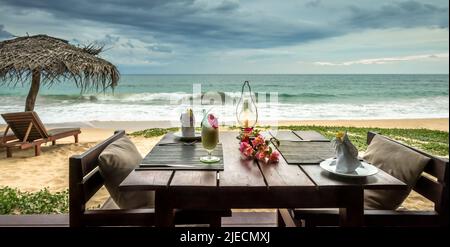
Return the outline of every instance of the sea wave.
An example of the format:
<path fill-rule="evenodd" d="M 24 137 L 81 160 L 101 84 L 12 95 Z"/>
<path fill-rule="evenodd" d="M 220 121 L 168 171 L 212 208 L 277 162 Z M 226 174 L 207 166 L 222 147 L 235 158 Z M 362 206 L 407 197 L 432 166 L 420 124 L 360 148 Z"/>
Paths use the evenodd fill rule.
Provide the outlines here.
<path fill-rule="evenodd" d="M 147 103 L 174 102 L 197 100 L 219 97 L 222 102 L 231 102 L 240 98 L 242 92 L 204 92 L 201 94 L 197 93 L 175 92 L 169 93 L 140 93 L 96 94 L 73 95 L 53 94 L 40 95 L 39 97 L 47 101 L 60 101 L 63 103 L 90 102 L 98 102 Z M 338 95 L 317 93 L 280 93 L 256 92 L 254 95 L 256 100 L 262 100 L 269 99 L 271 95 L 277 95 L 279 101 L 295 101 L 295 99 L 301 100 L 310 99 L 333 98 L 338 96 Z M 23 96 L 6 95 L 0 96 L 1 97 L 14 97 L 23 99 Z M 347 97 L 344 95 L 340 95 L 340 96 Z"/>
<path fill-rule="evenodd" d="M 396 100 L 372 102 L 360 102 L 356 104 L 352 103 L 332 102 L 318 104 L 310 103 L 282 103 L 258 104 L 258 110 L 261 121 L 279 120 L 338 119 L 389 119 L 412 118 L 449 118 L 449 97 L 435 97 L 406 100 Z M 49 104 L 45 102 L 39 101 L 35 109 L 39 114 L 43 121 L 48 123 L 63 122 L 91 121 L 95 120 L 104 121 L 144 121 L 175 120 L 179 119 L 179 115 L 189 105 L 183 104 L 172 104 L 144 105 L 134 102 L 115 102 L 106 104 L 96 101 L 86 101 L 73 104 Z M 225 105 L 201 105 L 193 108 L 197 119 L 201 118 L 201 110 L 212 108 L 221 121 L 231 122 L 235 120 L 235 105 L 230 103 Z M 0 104 L 0 113 L 22 111 L 24 102 L 9 102 L 9 104 Z"/>

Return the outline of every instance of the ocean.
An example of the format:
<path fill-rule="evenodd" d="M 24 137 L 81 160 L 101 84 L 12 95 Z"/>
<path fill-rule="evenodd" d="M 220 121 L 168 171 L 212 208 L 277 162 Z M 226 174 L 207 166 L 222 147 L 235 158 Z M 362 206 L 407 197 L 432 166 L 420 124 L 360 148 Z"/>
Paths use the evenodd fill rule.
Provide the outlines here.
<path fill-rule="evenodd" d="M 193 88 L 194 84 L 201 88 L 202 93 L 215 92 L 223 102 L 216 100 L 214 105 L 195 105 L 194 110 L 197 118 L 200 118 L 202 109 L 211 109 L 221 121 L 230 122 L 235 121 L 235 104 L 240 95 L 241 85 L 246 80 L 250 81 L 252 91 L 257 93 L 259 117 L 261 121 L 269 121 L 274 119 L 285 120 L 359 119 L 445 118 L 449 118 L 449 75 L 280 75 L 251 75 L 238 74 L 234 75 L 122 75 L 114 93 L 110 90 L 104 93 L 89 92 L 81 94 L 73 82 L 65 81 L 51 87 L 41 86 L 35 109 L 45 123 L 91 121 L 129 121 L 176 120 L 184 109 L 192 102 L 199 102 L 200 96 Z M 15 88 L 0 86 L 0 113 L 23 111 L 25 99 L 29 88 L 29 83 Z M 2 118 L 0 123 L 4 123 Z"/>

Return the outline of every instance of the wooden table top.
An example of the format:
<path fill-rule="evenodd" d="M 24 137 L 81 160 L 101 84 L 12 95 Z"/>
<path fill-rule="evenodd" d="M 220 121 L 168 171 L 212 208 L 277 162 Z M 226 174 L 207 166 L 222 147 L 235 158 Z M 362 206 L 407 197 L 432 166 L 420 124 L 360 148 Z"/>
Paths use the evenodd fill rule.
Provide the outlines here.
<path fill-rule="evenodd" d="M 240 141 L 236 139 L 237 132 L 221 132 L 219 137 L 223 147 L 224 171 L 218 171 L 148 170 L 132 171 L 120 186 L 120 190 L 126 190 L 193 189 L 219 190 L 258 191 L 277 190 L 298 190 L 315 188 L 344 187 L 358 186 L 367 189 L 406 189 L 406 184 L 381 170 L 375 175 L 360 179 L 338 177 L 323 170 L 318 164 L 298 165 L 288 165 L 281 155 L 278 164 L 265 164 L 251 160 L 242 160 L 238 149 Z M 278 131 L 275 136 L 281 140 L 315 140 L 322 141 L 327 139 L 315 131 Z"/>

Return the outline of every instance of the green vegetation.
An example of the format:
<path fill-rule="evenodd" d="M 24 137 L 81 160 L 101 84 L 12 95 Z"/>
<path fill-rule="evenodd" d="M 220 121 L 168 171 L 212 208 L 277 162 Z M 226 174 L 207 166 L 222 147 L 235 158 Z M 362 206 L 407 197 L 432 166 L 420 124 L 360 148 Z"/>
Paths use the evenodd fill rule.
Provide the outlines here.
<path fill-rule="evenodd" d="M 431 154 L 442 156 L 448 156 L 449 152 L 449 132 L 425 129 L 407 129 L 385 128 L 368 128 L 346 127 L 307 126 L 280 126 L 279 129 L 302 130 L 314 130 L 329 138 L 334 137 L 335 133 L 339 131 L 348 131 L 349 136 L 357 148 L 361 151 L 367 148 L 366 140 L 368 131 L 379 133 L 411 146 L 415 147 Z"/>
<path fill-rule="evenodd" d="M 442 156 L 449 156 L 449 132 L 425 129 L 408 129 L 386 128 L 370 128 L 348 127 L 340 126 L 336 127 L 322 126 L 300 126 L 296 125 L 294 126 L 279 126 L 279 130 L 314 130 L 329 138 L 334 137 L 335 133 L 339 131 L 347 131 L 352 141 L 361 152 L 367 148 L 366 140 L 367 132 L 372 131 L 379 133 L 432 154 Z M 157 128 L 155 129 L 149 129 L 131 133 L 130 135 L 135 136 L 154 137 L 163 135 L 171 131 L 177 131 L 178 128 L 161 129 Z M 228 130 L 236 130 L 240 128 L 235 126 L 228 126 Z M 270 126 L 259 126 L 256 128 L 264 129 L 268 129 Z"/>
<path fill-rule="evenodd" d="M 69 210 L 68 202 L 69 194 L 68 190 L 60 192 L 52 193 L 46 188 L 34 193 L 28 192 L 23 192 L 17 189 L 8 187 L 0 187 L 0 214 L 40 214 L 67 213 Z"/>
<path fill-rule="evenodd" d="M 128 135 L 133 136 L 142 136 L 147 138 L 161 136 L 169 132 L 173 131 L 177 131 L 180 129 L 178 128 L 150 128 L 152 129 L 147 129 L 140 131 L 133 132 Z"/>

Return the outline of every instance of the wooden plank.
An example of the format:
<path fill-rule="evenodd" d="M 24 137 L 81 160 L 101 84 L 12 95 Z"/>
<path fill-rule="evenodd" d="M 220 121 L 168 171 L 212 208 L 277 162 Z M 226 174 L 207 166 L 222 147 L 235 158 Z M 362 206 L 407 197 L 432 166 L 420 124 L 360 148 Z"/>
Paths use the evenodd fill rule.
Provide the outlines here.
<path fill-rule="evenodd" d="M 167 169 L 175 170 L 179 169 L 190 170 L 223 170 L 223 157 L 222 144 L 219 143 L 216 148 L 212 153 L 212 155 L 222 158 L 219 162 L 211 164 L 205 164 L 200 161 L 200 157 L 207 155 L 207 151 L 203 148 L 201 144 L 189 145 L 185 145 L 181 144 L 174 145 L 160 146 L 158 145 L 153 148 L 150 153 L 146 155 L 141 164 L 139 168 L 152 168 L 160 170 Z M 180 167 L 182 166 L 176 168 L 172 167 L 164 167 L 164 165 L 185 165 L 190 167 Z"/>
<path fill-rule="evenodd" d="M 314 141 L 328 141 L 330 140 L 319 133 L 315 131 L 294 131 L 292 132 L 303 140 Z"/>
<path fill-rule="evenodd" d="M 44 214 L 42 215 L 0 215 L 0 227 L 69 227 L 69 218 L 68 214 Z"/>
<path fill-rule="evenodd" d="M 242 160 L 241 155 L 238 149 L 239 147 L 239 140 L 236 139 L 237 133 L 235 132 L 220 132 L 220 140 L 223 146 L 224 160 L 224 171 L 219 171 L 219 185 L 220 189 L 240 188 L 243 191 L 257 188 L 266 187 L 266 184 L 257 163 L 252 160 Z"/>
<path fill-rule="evenodd" d="M 132 171 L 124 180 L 120 185 L 119 188 L 122 190 L 134 191 L 139 190 L 153 190 L 165 188 L 169 185 L 171 177 L 172 177 L 173 171 L 142 170 L 140 171 Z"/>
<path fill-rule="evenodd" d="M 178 186 L 179 187 L 217 187 L 217 171 L 176 171 L 170 183 L 170 187 L 173 188 Z"/>
<path fill-rule="evenodd" d="M 81 183 L 82 188 L 84 197 L 82 198 L 84 203 L 86 203 L 104 184 L 104 180 L 100 173 L 99 169 L 97 166 L 96 168 L 83 178 L 83 180 Z"/>
<path fill-rule="evenodd" d="M 267 164 L 262 162 L 258 162 L 260 166 L 261 171 L 264 175 L 264 177 L 269 188 L 278 187 L 284 187 L 282 189 L 287 187 L 302 186 L 314 186 L 314 184 L 302 170 L 297 166 L 288 165 L 285 160 L 281 157 L 279 163 L 273 163 Z"/>
<path fill-rule="evenodd" d="M 317 186 L 322 187 L 342 187 L 361 186 L 365 189 L 387 189 L 391 190 L 400 189 L 406 189 L 406 184 L 381 170 L 375 175 L 363 178 L 348 178 L 335 175 L 324 170 L 318 165 L 301 165 L 300 167 L 304 170 L 307 175 L 312 179 Z"/>
<path fill-rule="evenodd" d="M 268 226 L 275 227 L 277 226 L 277 217 L 276 212 L 233 212 L 231 217 L 226 217 L 222 218 L 222 227 L 255 227 L 253 226 L 260 227 L 264 227 Z"/>
<path fill-rule="evenodd" d="M 281 140 L 278 149 L 288 164 L 317 164 L 326 159 L 331 158 L 335 156 L 335 151 L 331 146 L 330 142 L 316 141 L 287 141 Z"/>
<path fill-rule="evenodd" d="M 258 162 L 260 169 L 263 174 L 267 184 L 269 188 L 277 187 L 282 190 L 287 187 L 298 186 L 314 186 L 314 184 L 302 170 L 297 166 L 288 165 L 286 160 L 281 156 L 278 163 L 269 163 L 269 164 L 259 161 Z M 266 133 L 261 133 L 267 138 L 270 134 Z"/>
<path fill-rule="evenodd" d="M 278 140 L 293 141 L 301 141 L 302 139 L 300 138 L 291 131 L 269 131 L 269 134 L 274 137 L 278 139 Z"/>
<path fill-rule="evenodd" d="M 172 201 L 167 191 L 159 190 L 157 190 L 155 194 L 155 226 L 158 227 L 173 227 L 174 223 L 174 219 L 175 213 L 174 209 L 171 205 Z"/>
<path fill-rule="evenodd" d="M 424 176 L 420 176 L 414 188 L 414 190 L 436 204 L 440 204 L 442 195 L 443 189 L 444 186 Z"/>
<path fill-rule="evenodd" d="M 0 215 L 0 227 L 69 227 L 69 216 L 66 214 L 54 214 L 50 215 Z M 275 212 L 233 212 L 232 217 L 222 217 L 222 227 L 230 227 L 235 226 L 244 227 L 259 226 L 257 227 L 272 226 L 276 226 L 276 216 Z"/>

